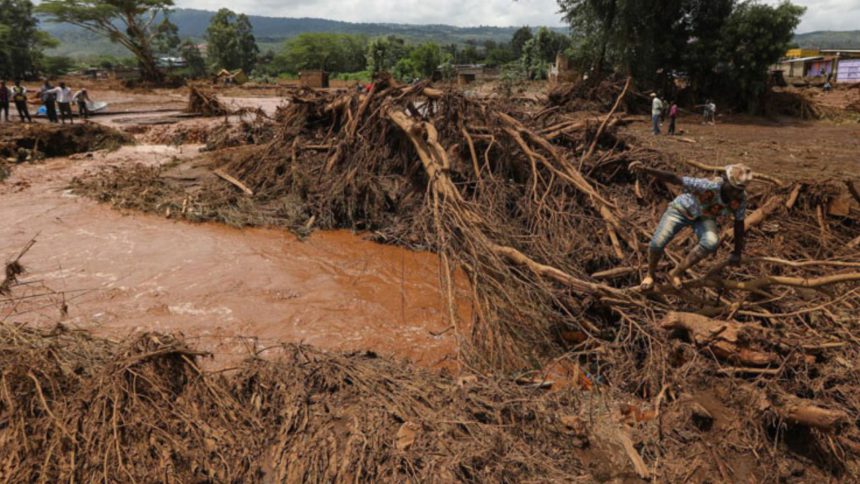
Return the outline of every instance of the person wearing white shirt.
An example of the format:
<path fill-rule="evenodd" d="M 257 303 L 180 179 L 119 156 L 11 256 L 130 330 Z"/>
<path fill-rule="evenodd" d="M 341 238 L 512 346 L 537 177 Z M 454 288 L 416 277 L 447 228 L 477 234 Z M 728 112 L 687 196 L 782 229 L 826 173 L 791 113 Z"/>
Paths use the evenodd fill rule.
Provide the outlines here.
<path fill-rule="evenodd" d="M 657 96 L 655 93 L 651 93 L 652 103 L 652 129 L 654 135 L 660 135 L 660 123 L 663 110 L 664 109 L 662 101 Z"/>
<path fill-rule="evenodd" d="M 71 108 L 71 104 L 73 96 L 72 90 L 66 86 L 65 82 L 60 82 L 59 87 L 55 88 L 60 118 L 64 125 L 67 118 L 72 125 L 73 123 L 73 117 Z"/>

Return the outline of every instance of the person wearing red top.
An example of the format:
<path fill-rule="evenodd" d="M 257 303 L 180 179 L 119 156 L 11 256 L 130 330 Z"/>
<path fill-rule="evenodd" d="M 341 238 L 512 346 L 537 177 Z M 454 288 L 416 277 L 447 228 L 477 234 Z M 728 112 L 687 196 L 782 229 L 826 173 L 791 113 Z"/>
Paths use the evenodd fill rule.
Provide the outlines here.
<path fill-rule="evenodd" d="M 670 122 L 668 130 L 668 135 L 675 135 L 676 125 L 676 120 L 678 113 L 678 107 L 674 100 L 671 104 L 669 111 L 669 116 Z"/>

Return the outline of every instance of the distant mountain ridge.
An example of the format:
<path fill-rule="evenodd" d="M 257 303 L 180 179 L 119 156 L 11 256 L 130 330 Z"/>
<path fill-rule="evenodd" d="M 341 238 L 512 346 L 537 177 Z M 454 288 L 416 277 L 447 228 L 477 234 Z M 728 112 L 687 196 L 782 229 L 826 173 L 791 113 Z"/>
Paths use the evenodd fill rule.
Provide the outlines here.
<path fill-rule="evenodd" d="M 444 44 L 462 44 L 471 40 L 482 42 L 489 39 L 498 42 L 508 42 L 520 26 L 502 27 L 485 26 L 461 27 L 446 25 L 424 25 L 381 23 L 356 23 L 315 18 L 283 18 L 249 15 L 256 37 L 262 48 L 271 48 L 285 40 L 303 33 L 315 32 L 363 35 L 371 37 L 389 35 L 396 35 L 414 42 L 433 41 Z M 112 55 L 127 55 L 120 46 L 110 44 L 107 40 L 72 25 L 46 22 L 44 18 L 39 27 L 61 41 L 61 45 L 52 51 L 52 55 L 66 55 L 81 57 L 103 54 Z M 174 10 L 170 17 L 172 22 L 177 25 L 181 37 L 203 38 L 214 12 L 202 10 L 181 8 Z M 561 32 L 567 32 L 568 28 L 553 28 Z"/>
<path fill-rule="evenodd" d="M 398 35 L 414 42 L 432 41 L 443 44 L 463 44 L 468 41 L 482 42 L 488 40 L 507 43 L 520 26 L 501 27 L 487 26 L 461 27 L 435 24 L 426 25 L 383 23 L 357 23 L 316 18 L 285 18 L 249 15 L 250 20 L 261 49 L 274 49 L 285 40 L 303 33 L 313 32 L 340 33 L 370 36 Z M 43 18 L 39 27 L 61 41 L 61 46 L 48 52 L 53 55 L 66 55 L 76 57 L 86 57 L 100 55 L 129 56 L 121 46 L 72 25 L 46 22 Z M 851 48 L 860 49 L 860 30 L 850 31 L 821 31 L 797 34 L 794 40 L 801 48 Z M 180 36 L 202 39 L 215 12 L 203 10 L 178 8 L 173 11 L 170 18 L 178 27 Z M 567 28 L 554 27 L 557 32 L 568 32 Z"/>
<path fill-rule="evenodd" d="M 804 48 L 841 49 L 860 49 L 860 30 L 852 31 L 818 31 L 795 35 L 795 41 L 799 47 Z"/>

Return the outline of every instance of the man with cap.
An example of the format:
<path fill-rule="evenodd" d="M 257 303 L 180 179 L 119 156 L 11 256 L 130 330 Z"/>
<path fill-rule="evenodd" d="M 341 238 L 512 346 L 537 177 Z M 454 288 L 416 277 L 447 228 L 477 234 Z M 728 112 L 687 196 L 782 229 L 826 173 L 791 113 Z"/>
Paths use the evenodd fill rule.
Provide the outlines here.
<path fill-rule="evenodd" d="M 652 101 L 652 109 L 651 113 L 652 117 L 652 131 L 654 135 L 660 135 L 660 123 L 664 106 L 662 102 L 656 94 L 652 92 L 650 96 Z"/>
<path fill-rule="evenodd" d="M 632 162 L 629 167 L 631 171 L 649 174 L 661 181 L 683 187 L 683 192 L 670 203 L 663 215 L 649 245 L 648 258 L 648 272 L 640 285 L 643 290 L 653 289 L 656 270 L 665 248 L 672 239 L 685 227 L 691 227 L 698 238 L 698 245 L 669 274 L 672 285 L 677 288 L 682 288 L 682 278 L 686 271 L 717 251 L 719 243 L 719 233 L 716 219 L 729 214 L 734 218 L 734 250 L 728 263 L 735 265 L 740 263 L 744 245 L 745 229 L 744 220 L 747 203 L 746 198 L 746 186 L 753 178 L 752 170 L 748 166 L 741 164 L 727 165 L 723 174 L 719 178 L 713 179 L 682 177 L 670 172 L 645 167 L 641 162 Z"/>

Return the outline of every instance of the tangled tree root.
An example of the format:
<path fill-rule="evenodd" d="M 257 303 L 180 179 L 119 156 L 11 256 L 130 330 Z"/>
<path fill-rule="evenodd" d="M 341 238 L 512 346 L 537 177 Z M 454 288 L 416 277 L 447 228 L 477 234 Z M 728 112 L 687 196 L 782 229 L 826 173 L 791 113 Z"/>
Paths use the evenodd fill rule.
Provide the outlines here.
<path fill-rule="evenodd" d="M 133 138 L 127 134 L 95 123 L 78 123 L 70 125 L 40 124 L 11 124 L 7 123 L 0 125 L 0 158 L 13 162 L 31 161 L 46 157 L 57 157 L 105 149 L 115 149 L 123 145 L 133 143 Z"/>
<path fill-rule="evenodd" d="M 557 481 L 588 475 L 576 449 L 588 445 L 587 427 L 574 394 L 535 393 L 535 389 L 485 378 L 462 379 L 457 383 L 364 353 L 346 354 L 323 353 L 306 346 L 286 345 L 267 359 L 252 357 L 227 374 L 202 372 L 198 362 L 203 355 L 173 336 L 149 333 L 121 342 L 113 342 L 59 326 L 48 332 L 4 324 L 0 326 L 0 423 L 0 460 L 5 478 L 13 482 L 70 481 L 288 482 L 428 480 L 486 482 L 534 480 Z M 613 472 L 623 472 L 630 464 L 622 461 Z"/>
<path fill-rule="evenodd" d="M 673 165 L 658 153 L 634 148 L 616 133 L 623 116 L 594 116 L 554 106 L 533 109 L 473 99 L 425 85 L 397 86 L 383 79 L 366 95 L 297 91 L 277 117 L 279 128 L 271 142 L 218 156 L 215 167 L 232 179 L 214 177 L 191 192 L 174 184 L 165 196 L 142 206 L 168 203 L 191 210 L 221 205 L 239 210 L 271 207 L 287 196 L 299 197 L 306 221 L 295 225 L 368 230 L 376 240 L 435 251 L 441 256 L 443 280 L 450 295 L 454 268 L 465 270 L 472 284 L 475 320 L 463 325 L 450 310 L 452 326 L 473 328 L 463 351 L 469 362 L 481 368 L 511 370 L 539 366 L 554 358 L 575 359 L 598 388 L 632 401 L 660 418 L 644 427 L 636 448 L 644 462 L 669 480 L 721 475 L 723 480 L 745 479 L 724 466 L 722 461 L 749 453 L 766 456 L 753 473 L 760 477 L 784 473 L 799 452 L 814 463 L 808 475 L 857 475 L 860 428 L 838 417 L 830 427 L 817 427 L 783 403 L 800 397 L 803 409 L 817 408 L 837 416 L 860 414 L 860 377 L 853 371 L 860 363 L 856 313 L 860 307 L 859 215 L 855 206 L 835 216 L 830 208 L 844 187 L 833 183 L 784 185 L 778 180 L 764 180 L 751 191 L 746 264 L 736 268 L 717 261 L 692 274 L 680 291 L 665 283 L 645 294 L 637 290 L 646 244 L 673 189 L 626 170 L 631 160 L 686 173 L 695 168 Z M 669 312 L 680 310 L 726 323 L 719 331 L 666 331 L 660 324 Z M 668 260 L 677 262 L 697 241 L 685 233 L 667 249 Z M 78 190 L 95 195 L 111 185 L 110 176 L 82 180 Z M 700 463 L 681 469 L 670 465 L 698 452 Z M 712 427 L 698 426 L 706 412 L 714 413 Z M 803 432 L 804 449 L 792 448 L 793 437 Z M 707 428 L 718 428 L 719 435 L 705 434 Z"/>
<path fill-rule="evenodd" d="M 186 112 L 208 117 L 225 116 L 230 114 L 230 110 L 220 101 L 215 93 L 207 90 L 199 85 L 190 85 L 188 103 L 186 108 Z"/>

